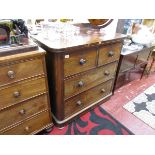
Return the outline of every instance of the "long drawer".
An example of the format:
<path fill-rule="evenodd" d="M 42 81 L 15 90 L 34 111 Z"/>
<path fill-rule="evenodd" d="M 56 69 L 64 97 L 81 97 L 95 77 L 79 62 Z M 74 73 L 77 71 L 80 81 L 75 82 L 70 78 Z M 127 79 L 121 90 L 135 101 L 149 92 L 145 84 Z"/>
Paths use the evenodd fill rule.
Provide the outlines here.
<path fill-rule="evenodd" d="M 116 44 L 108 45 L 100 47 L 99 52 L 98 65 L 100 66 L 105 64 L 108 63 L 115 61 L 119 59 L 122 45 L 121 43 L 114 43 Z"/>
<path fill-rule="evenodd" d="M 45 79 L 44 77 L 39 77 L 41 78 L 35 78 L 28 80 L 27 80 L 13 84 L 7 87 L 0 88 L 0 109 L 1 109 L 14 104 L 24 100 L 32 97 L 42 93 L 46 92 L 46 88 Z"/>
<path fill-rule="evenodd" d="M 85 71 L 95 67 L 96 66 L 97 50 L 93 48 L 85 50 L 84 51 L 76 52 L 69 54 L 64 55 L 64 73 L 65 77 L 71 75 Z"/>
<path fill-rule="evenodd" d="M 20 103 L 9 108 L 7 108 L 1 111 L 0 114 L 0 130 L 6 127 L 16 123 L 25 119 L 30 116 L 42 111 L 48 109 L 48 107 L 47 103 L 48 103 L 47 99 L 47 95 L 43 95 L 39 96 L 30 100 Z"/>
<path fill-rule="evenodd" d="M 73 78 L 68 79 L 64 81 L 65 89 L 64 88 L 65 99 L 73 95 L 77 94 L 95 86 L 104 82 L 114 77 L 115 75 L 117 64 L 117 62 L 116 62 L 109 64 L 102 67 L 96 68 L 98 69 L 92 69 L 94 70 L 85 73 L 78 76 L 74 76 Z"/>
<path fill-rule="evenodd" d="M 93 88 L 78 95 L 70 99 L 65 102 L 65 117 L 68 117 L 84 108 L 85 107 L 103 98 L 109 94 L 110 94 L 111 90 L 112 90 L 113 80 L 110 80 L 106 82 L 101 84 L 96 87 Z"/>
<path fill-rule="evenodd" d="M 49 124 L 51 123 L 49 115 L 49 112 L 47 111 L 43 112 L 40 113 L 40 114 L 33 117 L 27 120 L 26 120 L 20 124 L 17 125 L 9 129 L 4 131 L 0 131 L 0 134 L 11 135 L 23 135 L 32 134 L 36 132 L 38 131 L 36 130 L 40 130 L 45 127 Z"/>
<path fill-rule="evenodd" d="M 41 59 L 37 58 L 39 59 L 28 60 L 23 62 L 21 62 L 14 64 L 10 64 L 5 66 L 1 66 L 0 69 L 0 86 L 5 84 L 12 83 L 19 80 L 34 76 L 41 74 L 45 73 L 44 72 L 43 68 L 42 59 L 40 58 Z"/>

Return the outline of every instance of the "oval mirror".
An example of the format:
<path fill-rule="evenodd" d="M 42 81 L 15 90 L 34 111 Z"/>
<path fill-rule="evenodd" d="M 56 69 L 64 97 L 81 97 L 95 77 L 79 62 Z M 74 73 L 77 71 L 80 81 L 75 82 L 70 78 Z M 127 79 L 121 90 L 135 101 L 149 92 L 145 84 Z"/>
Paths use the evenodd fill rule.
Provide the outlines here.
<path fill-rule="evenodd" d="M 88 19 L 89 22 L 91 27 L 94 28 L 98 29 L 103 28 L 109 25 L 113 20 L 114 19 Z"/>

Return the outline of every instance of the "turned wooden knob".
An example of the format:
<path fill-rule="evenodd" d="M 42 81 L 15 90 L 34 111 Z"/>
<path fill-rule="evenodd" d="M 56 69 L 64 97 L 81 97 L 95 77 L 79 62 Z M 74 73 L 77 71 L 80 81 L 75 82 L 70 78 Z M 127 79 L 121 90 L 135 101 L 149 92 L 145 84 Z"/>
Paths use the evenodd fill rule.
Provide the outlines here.
<path fill-rule="evenodd" d="M 101 92 L 104 93 L 106 92 L 105 89 L 101 89 Z"/>
<path fill-rule="evenodd" d="M 110 72 L 106 70 L 104 73 L 107 77 L 110 73 Z"/>
<path fill-rule="evenodd" d="M 114 52 L 113 51 L 109 51 L 108 56 L 110 57 L 114 56 Z"/>
<path fill-rule="evenodd" d="M 27 126 L 25 127 L 25 131 L 29 131 L 30 128 Z"/>
<path fill-rule="evenodd" d="M 75 103 L 80 106 L 82 103 L 80 100 Z"/>
<path fill-rule="evenodd" d="M 21 92 L 17 91 L 13 93 L 13 95 L 16 99 L 17 98 L 20 96 L 20 93 Z"/>
<path fill-rule="evenodd" d="M 86 62 L 86 60 L 84 59 L 80 59 L 80 63 L 79 61 L 80 65 L 84 65 Z"/>
<path fill-rule="evenodd" d="M 8 73 L 7 73 L 9 78 L 13 79 L 14 77 L 15 79 L 15 72 L 13 71 L 8 71 Z"/>
<path fill-rule="evenodd" d="M 78 84 L 79 87 L 83 87 L 84 86 L 84 82 L 83 81 L 79 81 Z"/>
<path fill-rule="evenodd" d="M 26 111 L 23 109 L 18 112 L 22 115 L 24 115 Z"/>

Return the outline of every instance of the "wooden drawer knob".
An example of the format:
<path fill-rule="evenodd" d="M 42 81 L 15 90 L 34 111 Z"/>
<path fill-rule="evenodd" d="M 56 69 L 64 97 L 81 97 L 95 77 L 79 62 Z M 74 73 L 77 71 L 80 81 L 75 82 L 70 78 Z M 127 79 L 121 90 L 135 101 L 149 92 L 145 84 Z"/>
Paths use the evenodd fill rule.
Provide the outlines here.
<path fill-rule="evenodd" d="M 75 103 L 79 106 L 82 105 L 82 102 L 80 100 Z"/>
<path fill-rule="evenodd" d="M 106 70 L 104 73 L 104 75 L 108 76 L 109 74 L 110 76 L 110 72 Z"/>
<path fill-rule="evenodd" d="M 80 59 L 80 63 L 79 61 L 80 65 L 84 65 L 86 62 L 86 60 L 84 59 Z"/>
<path fill-rule="evenodd" d="M 26 111 L 23 109 L 19 111 L 19 114 L 24 115 Z"/>
<path fill-rule="evenodd" d="M 105 93 L 106 92 L 105 89 L 101 89 L 101 93 Z"/>
<path fill-rule="evenodd" d="M 21 92 L 17 91 L 13 93 L 13 96 L 16 98 L 20 97 L 20 93 Z"/>
<path fill-rule="evenodd" d="M 78 84 L 79 87 L 83 87 L 84 86 L 84 82 L 83 81 L 79 81 Z"/>
<path fill-rule="evenodd" d="M 114 52 L 113 51 L 109 51 L 108 56 L 110 57 L 114 56 Z"/>
<path fill-rule="evenodd" d="M 29 131 L 30 128 L 27 126 L 25 127 L 25 131 Z"/>
<path fill-rule="evenodd" d="M 15 78 L 15 72 L 13 71 L 8 71 L 8 73 L 7 73 L 9 78 L 11 79 Z"/>

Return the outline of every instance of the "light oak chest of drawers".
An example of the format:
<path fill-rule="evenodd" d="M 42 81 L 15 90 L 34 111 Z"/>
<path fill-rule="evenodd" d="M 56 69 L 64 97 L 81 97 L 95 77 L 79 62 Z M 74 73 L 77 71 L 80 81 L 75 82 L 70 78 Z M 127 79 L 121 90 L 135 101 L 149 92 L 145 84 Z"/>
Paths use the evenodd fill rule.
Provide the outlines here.
<path fill-rule="evenodd" d="M 123 37 L 121 34 L 115 34 L 114 36 L 107 39 L 101 39 L 101 34 L 95 36 L 95 40 L 88 41 L 86 35 L 81 35 L 82 40 L 79 44 L 75 37 L 75 41 L 68 43 L 55 41 L 50 43 L 38 37 L 33 38 L 47 53 L 46 58 L 48 79 L 49 85 L 51 102 L 52 106 L 52 114 L 55 121 L 58 126 L 61 126 L 68 122 L 77 116 L 88 110 L 92 107 L 99 103 L 103 103 L 105 101 L 109 99 L 112 94 L 113 86 L 121 50 Z M 93 35 L 88 37 L 93 38 Z"/>
<path fill-rule="evenodd" d="M 34 50 L 36 51 L 31 51 L 23 53 L 16 54 L 12 54 L 5 56 L 0 56 L 0 134 L 9 134 L 13 135 L 15 134 L 19 135 L 28 134 L 35 134 L 39 132 L 52 126 L 51 114 L 51 110 L 49 102 L 47 79 L 45 63 L 45 51 L 41 50 Z"/>

